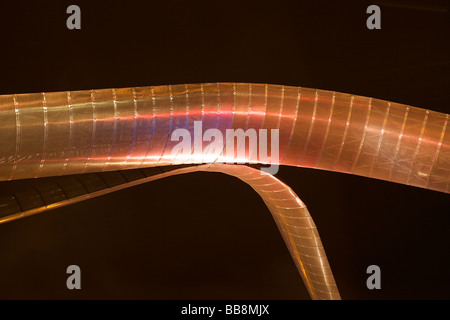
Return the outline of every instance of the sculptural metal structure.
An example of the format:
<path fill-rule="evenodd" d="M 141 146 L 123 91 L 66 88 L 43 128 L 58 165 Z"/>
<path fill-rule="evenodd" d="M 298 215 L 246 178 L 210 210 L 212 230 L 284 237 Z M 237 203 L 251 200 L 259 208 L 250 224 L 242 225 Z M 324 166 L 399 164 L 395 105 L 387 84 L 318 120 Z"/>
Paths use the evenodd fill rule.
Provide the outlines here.
<path fill-rule="evenodd" d="M 278 85 L 231 83 L 198 84 L 9 95 L 0 95 L 0 180 L 10 180 L 56 176 L 80 183 L 82 174 L 102 180 L 104 187 L 89 189 L 89 183 L 84 183 L 84 192 L 73 192 L 70 182 L 57 182 L 43 191 L 34 192 L 36 200 L 33 205 L 22 205 L 19 195 L 14 195 L 0 207 L 0 223 L 9 221 L 166 176 L 196 171 L 216 171 L 238 177 L 259 193 L 271 212 L 309 292 L 313 299 L 339 299 L 340 296 L 316 228 L 304 204 L 290 188 L 275 177 L 249 166 L 220 164 L 213 160 L 206 165 L 193 146 L 189 166 L 173 166 L 174 160 L 171 150 L 177 142 L 171 141 L 170 134 L 177 128 L 184 128 L 192 132 L 195 121 L 202 121 L 204 129 L 216 128 L 223 132 L 227 129 L 279 129 L 279 164 L 347 173 L 450 193 L 450 129 L 448 125 L 449 115 L 423 109 L 366 97 L 328 91 Z M 246 154 L 246 162 L 266 164 L 256 155 Z M 138 174 L 134 179 L 113 174 L 118 171 Z M 155 172 L 156 167 L 165 168 Z"/>

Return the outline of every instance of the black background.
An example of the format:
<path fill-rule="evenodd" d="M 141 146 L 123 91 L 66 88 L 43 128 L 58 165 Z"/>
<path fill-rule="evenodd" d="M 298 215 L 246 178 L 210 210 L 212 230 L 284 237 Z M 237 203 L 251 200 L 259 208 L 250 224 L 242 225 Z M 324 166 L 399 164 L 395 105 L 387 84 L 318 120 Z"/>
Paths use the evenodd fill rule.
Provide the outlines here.
<path fill-rule="evenodd" d="M 367 30 L 366 25 L 368 1 L 278 1 L 211 1 L 207 2 L 185 1 L 29 2 L 0 3 L 0 94 L 223 81 L 270 83 L 326 89 L 378 98 L 449 113 L 450 22 L 448 1 L 373 1 L 381 6 L 382 30 Z M 310 299 L 269 212 L 260 198 L 244 183 L 225 175 L 206 173 L 196 173 L 157 181 L 0 226 L 0 299 Z M 309 169 L 282 167 L 277 176 L 294 190 L 307 205 L 317 225 L 343 299 L 449 299 L 450 270 L 450 200 L 447 194 L 354 176 Z M 382 273 L 382 290 L 366 289 L 366 267 L 372 264 L 380 265 Z M 66 267 L 72 264 L 81 266 L 82 290 L 66 289 Z M 68 30 L 66 9 L 71 3 L 81 6 L 81 30 Z"/>

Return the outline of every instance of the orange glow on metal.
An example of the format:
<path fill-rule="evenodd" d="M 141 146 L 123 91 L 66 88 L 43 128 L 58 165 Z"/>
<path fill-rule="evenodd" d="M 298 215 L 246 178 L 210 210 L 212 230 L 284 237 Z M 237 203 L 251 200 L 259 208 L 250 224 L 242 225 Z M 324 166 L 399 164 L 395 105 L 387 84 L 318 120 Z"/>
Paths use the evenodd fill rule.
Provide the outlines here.
<path fill-rule="evenodd" d="M 392 102 L 330 91 L 275 85 L 235 83 L 210 83 L 146 87 L 7 95 L 0 96 L 0 180 L 11 180 L 171 165 L 175 160 L 170 151 L 179 141 L 171 141 L 170 135 L 176 128 L 186 128 L 194 137 L 194 121 L 202 121 L 203 131 L 216 127 L 225 136 L 226 129 L 279 129 L 279 158 L 276 164 L 311 168 L 352 174 L 419 187 L 446 193 L 450 193 L 450 138 L 449 115 Z M 205 158 L 194 146 L 189 157 L 176 156 L 177 159 L 198 165 L 172 171 L 45 206 L 0 218 L 0 223 L 6 222 L 166 176 L 197 171 L 215 171 L 233 175 L 250 185 L 262 197 L 273 216 L 310 294 L 313 299 L 340 299 L 339 293 L 317 230 L 304 204 L 288 186 L 273 176 L 247 166 L 219 164 L 217 160 L 267 164 L 256 155 L 248 156 L 249 149 L 246 145 L 246 158 L 230 158 L 226 156 Z"/>

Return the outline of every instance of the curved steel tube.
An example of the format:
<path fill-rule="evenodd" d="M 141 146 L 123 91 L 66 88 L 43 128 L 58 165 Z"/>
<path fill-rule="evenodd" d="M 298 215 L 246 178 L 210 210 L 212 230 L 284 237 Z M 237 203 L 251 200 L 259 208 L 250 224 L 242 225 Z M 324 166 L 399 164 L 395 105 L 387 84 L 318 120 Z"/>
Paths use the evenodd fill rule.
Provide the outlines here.
<path fill-rule="evenodd" d="M 447 126 L 449 115 L 381 100 L 321 90 L 273 85 L 230 83 L 214 83 L 116 89 L 9 95 L 0 96 L 0 132 L 3 142 L 0 146 L 0 180 L 10 180 L 151 167 L 173 164 L 176 160 L 171 152 L 178 141 L 172 141 L 169 136 L 176 128 L 185 128 L 194 135 L 194 121 L 202 121 L 203 129 L 217 128 L 225 135 L 226 129 L 279 129 L 279 158 L 271 163 L 312 168 L 355 174 L 450 193 L 450 130 Z M 234 175 L 251 185 L 263 198 L 273 215 L 310 293 L 313 298 L 340 298 L 315 227 L 304 205 L 290 189 L 272 176 L 264 175 L 252 176 L 254 172 L 242 167 L 216 164 L 207 168 Z M 222 158 L 208 159 L 214 163 L 218 160 L 233 162 L 269 163 L 248 151 L 243 159 L 222 154 Z M 194 144 L 188 163 L 204 163 L 202 156 Z M 0 221 L 10 221 L 14 216 L 9 216 Z M 266 180 L 272 183 L 259 183 Z"/>
<path fill-rule="evenodd" d="M 0 132 L 3 142 L 0 146 L 0 180 L 18 179 L 114 170 L 172 164 L 171 149 L 177 142 L 170 141 L 170 133 L 176 128 L 185 128 L 193 132 L 193 121 L 202 121 L 204 129 L 217 128 L 224 133 L 226 129 L 279 129 L 279 164 L 306 167 L 348 173 L 450 193 L 449 155 L 450 151 L 449 115 L 381 100 L 328 91 L 294 87 L 258 84 L 214 83 L 133 88 L 8 95 L 0 95 Z M 255 153 L 244 160 L 248 162 L 262 162 Z M 193 151 L 193 162 L 201 163 L 201 157 Z"/>

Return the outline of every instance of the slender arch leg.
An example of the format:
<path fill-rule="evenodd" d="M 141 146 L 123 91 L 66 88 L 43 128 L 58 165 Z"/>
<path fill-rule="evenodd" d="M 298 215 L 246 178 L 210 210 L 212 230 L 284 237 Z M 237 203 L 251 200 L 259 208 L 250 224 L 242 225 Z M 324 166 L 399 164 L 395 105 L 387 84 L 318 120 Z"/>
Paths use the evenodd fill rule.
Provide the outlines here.
<path fill-rule="evenodd" d="M 304 204 L 291 188 L 275 177 L 262 171 L 246 166 L 214 164 L 204 171 L 209 171 L 222 172 L 236 177 L 248 184 L 259 194 L 267 206 L 271 213 L 289 250 L 299 272 L 309 292 L 312 299 L 341 299 L 327 258 L 318 232 L 313 220 L 307 208 Z"/>
<path fill-rule="evenodd" d="M 92 192 L 87 193 L 77 197 L 69 198 L 12 214 L 0 217 L 0 223 L 3 223 L 46 211 L 106 194 L 136 185 L 174 175 L 199 171 L 222 173 L 236 177 L 251 186 L 261 197 L 270 211 L 277 225 L 301 276 L 312 299 L 341 299 L 316 227 L 306 207 L 296 194 L 285 184 L 274 176 L 249 166 L 238 165 L 214 164 L 210 165 L 189 166 L 167 171 L 155 171 L 149 176 Z M 68 185 L 55 183 L 54 188 L 65 189 L 60 185 Z M 73 179 L 73 177 L 61 176 L 54 179 Z M 53 193 L 57 190 L 39 191 L 45 196 L 42 192 Z M 102 173 L 96 173 L 97 177 L 101 177 Z M 17 207 L 22 207 L 17 199 Z"/>

